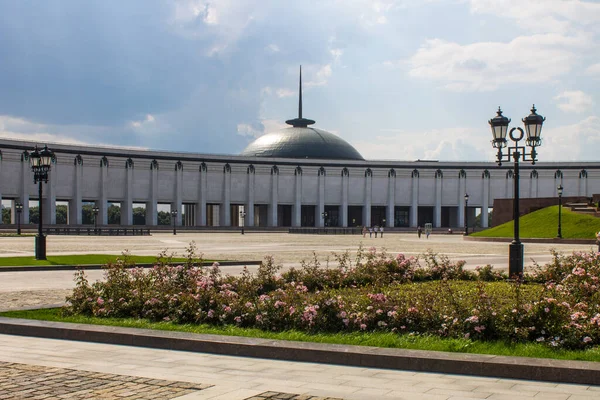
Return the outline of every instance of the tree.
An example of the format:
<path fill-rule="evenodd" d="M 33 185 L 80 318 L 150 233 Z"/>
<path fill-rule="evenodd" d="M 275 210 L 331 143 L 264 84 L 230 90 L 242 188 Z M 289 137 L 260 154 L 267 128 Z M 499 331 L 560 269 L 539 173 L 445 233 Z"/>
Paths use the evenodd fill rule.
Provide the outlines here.
<path fill-rule="evenodd" d="M 57 205 L 56 208 L 56 224 L 67 224 L 67 215 L 68 209 L 66 205 Z"/>
<path fill-rule="evenodd" d="M 146 223 L 146 218 L 145 213 L 146 211 L 144 207 L 136 207 L 134 208 L 133 209 L 133 225 L 145 225 Z"/>
<path fill-rule="evenodd" d="M 120 223 L 120 215 L 121 217 L 120 207 L 113 204 L 111 204 L 108 208 L 108 224 L 115 224 L 119 225 Z"/>
<path fill-rule="evenodd" d="M 171 216 L 170 212 L 164 211 L 158 211 L 157 220 L 157 224 L 160 225 L 170 225 L 171 223 Z"/>
<path fill-rule="evenodd" d="M 10 224 L 11 222 L 11 209 L 9 208 L 2 208 L 2 223 L 5 224 Z"/>

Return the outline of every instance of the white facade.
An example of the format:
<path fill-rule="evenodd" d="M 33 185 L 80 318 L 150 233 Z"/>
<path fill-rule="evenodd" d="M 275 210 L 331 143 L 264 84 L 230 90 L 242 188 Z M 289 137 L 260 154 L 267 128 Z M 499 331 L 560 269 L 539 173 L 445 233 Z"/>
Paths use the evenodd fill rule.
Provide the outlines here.
<path fill-rule="evenodd" d="M 358 226 L 362 225 L 413 226 L 430 222 L 436 227 L 464 227 L 464 194 L 469 193 L 468 210 L 469 220 L 473 221 L 476 209 L 481 209 L 483 226 L 487 225 L 488 209 L 497 198 L 513 198 L 512 163 L 499 167 L 494 163 L 471 162 L 399 161 L 356 161 L 251 157 L 150 151 L 57 144 L 49 144 L 56 156 L 48 183 L 43 185 L 44 224 L 56 223 L 56 201 L 68 202 L 69 225 L 79 225 L 82 221 L 82 203 L 93 202 L 99 207 L 98 225 L 107 225 L 109 203 L 119 203 L 121 207 L 121 225 L 132 225 L 133 204 L 143 203 L 146 208 L 146 225 L 156 225 L 158 204 L 167 204 L 178 211 L 176 224 L 190 226 L 240 226 L 239 210 L 246 211 L 244 226 Z M 564 196 L 589 196 L 600 191 L 600 163 L 521 163 L 520 197 L 554 197 L 559 183 L 564 186 Z M 29 221 L 29 200 L 37 200 L 38 189 L 29 167 L 28 155 L 37 143 L 0 139 L 0 199 L 18 201 L 24 205 L 22 220 Z"/>

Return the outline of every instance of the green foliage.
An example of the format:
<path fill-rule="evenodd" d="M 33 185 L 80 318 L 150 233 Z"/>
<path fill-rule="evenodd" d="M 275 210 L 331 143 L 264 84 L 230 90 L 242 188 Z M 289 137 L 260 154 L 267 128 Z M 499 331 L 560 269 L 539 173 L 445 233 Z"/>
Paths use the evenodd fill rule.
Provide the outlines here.
<path fill-rule="evenodd" d="M 551 206 L 525 215 L 520 217 L 520 238 L 556 238 L 558 229 L 558 206 Z M 595 232 L 600 231 L 600 218 L 573 212 L 563 206 L 561 215 L 562 235 L 563 238 L 580 239 L 595 239 Z M 504 224 L 482 231 L 471 234 L 471 236 L 482 237 L 500 237 L 513 238 L 514 222 L 511 221 Z"/>
<path fill-rule="evenodd" d="M 171 216 L 170 212 L 164 211 L 158 211 L 157 216 L 157 224 L 160 225 L 170 225 L 171 223 Z"/>
<path fill-rule="evenodd" d="M 89 265 L 93 264 L 98 265 L 114 263 L 116 259 L 123 256 L 116 255 L 96 254 L 89 254 L 85 255 L 72 255 L 48 256 L 46 260 L 36 260 L 33 256 L 29 257 L 0 257 L 0 268 L 8 266 L 35 266 L 58 265 Z M 138 263 L 153 263 L 157 262 L 157 257 L 151 256 L 138 256 L 128 255 L 129 259 L 133 262 Z M 188 261 L 187 254 L 186 257 L 172 257 L 171 262 L 181 262 Z"/>
<path fill-rule="evenodd" d="M 10 224 L 11 222 L 11 209 L 9 208 L 2 208 L 2 224 Z"/>
<path fill-rule="evenodd" d="M 119 225 L 121 216 L 120 207 L 114 204 L 110 204 L 107 211 L 108 212 L 108 216 L 107 220 L 108 224 L 112 224 Z"/>

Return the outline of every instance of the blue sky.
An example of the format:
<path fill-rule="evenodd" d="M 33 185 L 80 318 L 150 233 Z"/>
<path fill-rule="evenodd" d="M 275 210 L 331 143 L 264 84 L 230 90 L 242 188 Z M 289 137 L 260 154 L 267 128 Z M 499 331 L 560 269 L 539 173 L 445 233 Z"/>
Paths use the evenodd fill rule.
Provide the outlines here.
<path fill-rule="evenodd" d="M 488 122 L 500 105 L 517 127 L 535 102 L 538 112 L 547 118 L 543 132 L 544 144 L 539 150 L 539 161 L 597 160 L 600 147 L 600 1 L 548 0 L 255 0 L 175 1 L 167 0 L 93 1 L 65 0 L 27 1 L 0 0 L 0 136 L 47 142 L 65 142 L 203 153 L 238 154 L 256 137 L 285 126 L 284 121 L 297 115 L 298 66 L 303 64 L 304 96 L 304 117 L 317 120 L 316 127 L 333 132 L 351 143 L 367 159 L 490 161 L 494 159 Z"/>

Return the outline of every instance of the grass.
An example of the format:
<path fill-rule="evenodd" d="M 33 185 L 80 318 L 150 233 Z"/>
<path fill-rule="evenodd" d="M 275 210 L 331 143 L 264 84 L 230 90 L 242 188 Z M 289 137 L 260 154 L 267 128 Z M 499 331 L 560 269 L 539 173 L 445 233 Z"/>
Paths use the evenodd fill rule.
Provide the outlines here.
<path fill-rule="evenodd" d="M 326 333 L 310 334 L 296 331 L 276 332 L 269 332 L 256 329 L 249 329 L 232 326 L 222 326 L 183 324 L 175 324 L 171 322 L 151 322 L 144 320 L 129 318 L 100 318 L 81 316 L 63 317 L 59 308 L 22 311 L 12 311 L 0 313 L 0 316 L 17 318 L 85 324 L 184 332 L 202 334 L 211 334 L 246 337 L 319 343 L 338 344 L 435 351 L 542 358 L 600 362 L 600 349 L 596 348 L 584 351 L 555 350 L 536 343 L 509 343 L 501 341 L 485 342 L 477 342 L 464 339 L 446 339 L 433 336 L 401 335 L 391 333 L 369 332 L 339 333 Z"/>
<path fill-rule="evenodd" d="M 46 260 L 36 260 L 34 256 L 16 257 L 0 257 L 0 268 L 10 266 L 40 266 L 63 265 L 80 265 L 99 264 L 103 265 L 115 261 L 118 257 L 123 259 L 123 255 L 89 254 L 83 255 L 70 255 L 48 256 Z M 139 264 L 144 263 L 153 263 L 157 261 L 157 256 L 140 256 L 128 255 L 127 259 Z M 172 262 L 185 262 L 186 258 L 173 258 Z M 203 260 L 206 262 L 211 262 L 213 261 Z"/>
<path fill-rule="evenodd" d="M 553 206 L 541 209 L 520 217 L 520 238 L 556 238 L 558 230 L 558 206 Z M 563 206 L 561 221 L 561 231 L 563 239 L 595 239 L 595 232 L 600 231 L 600 218 L 573 212 Z M 514 222 L 510 221 L 506 223 L 495 227 L 471 234 L 471 236 L 482 237 L 502 237 L 513 238 Z"/>

